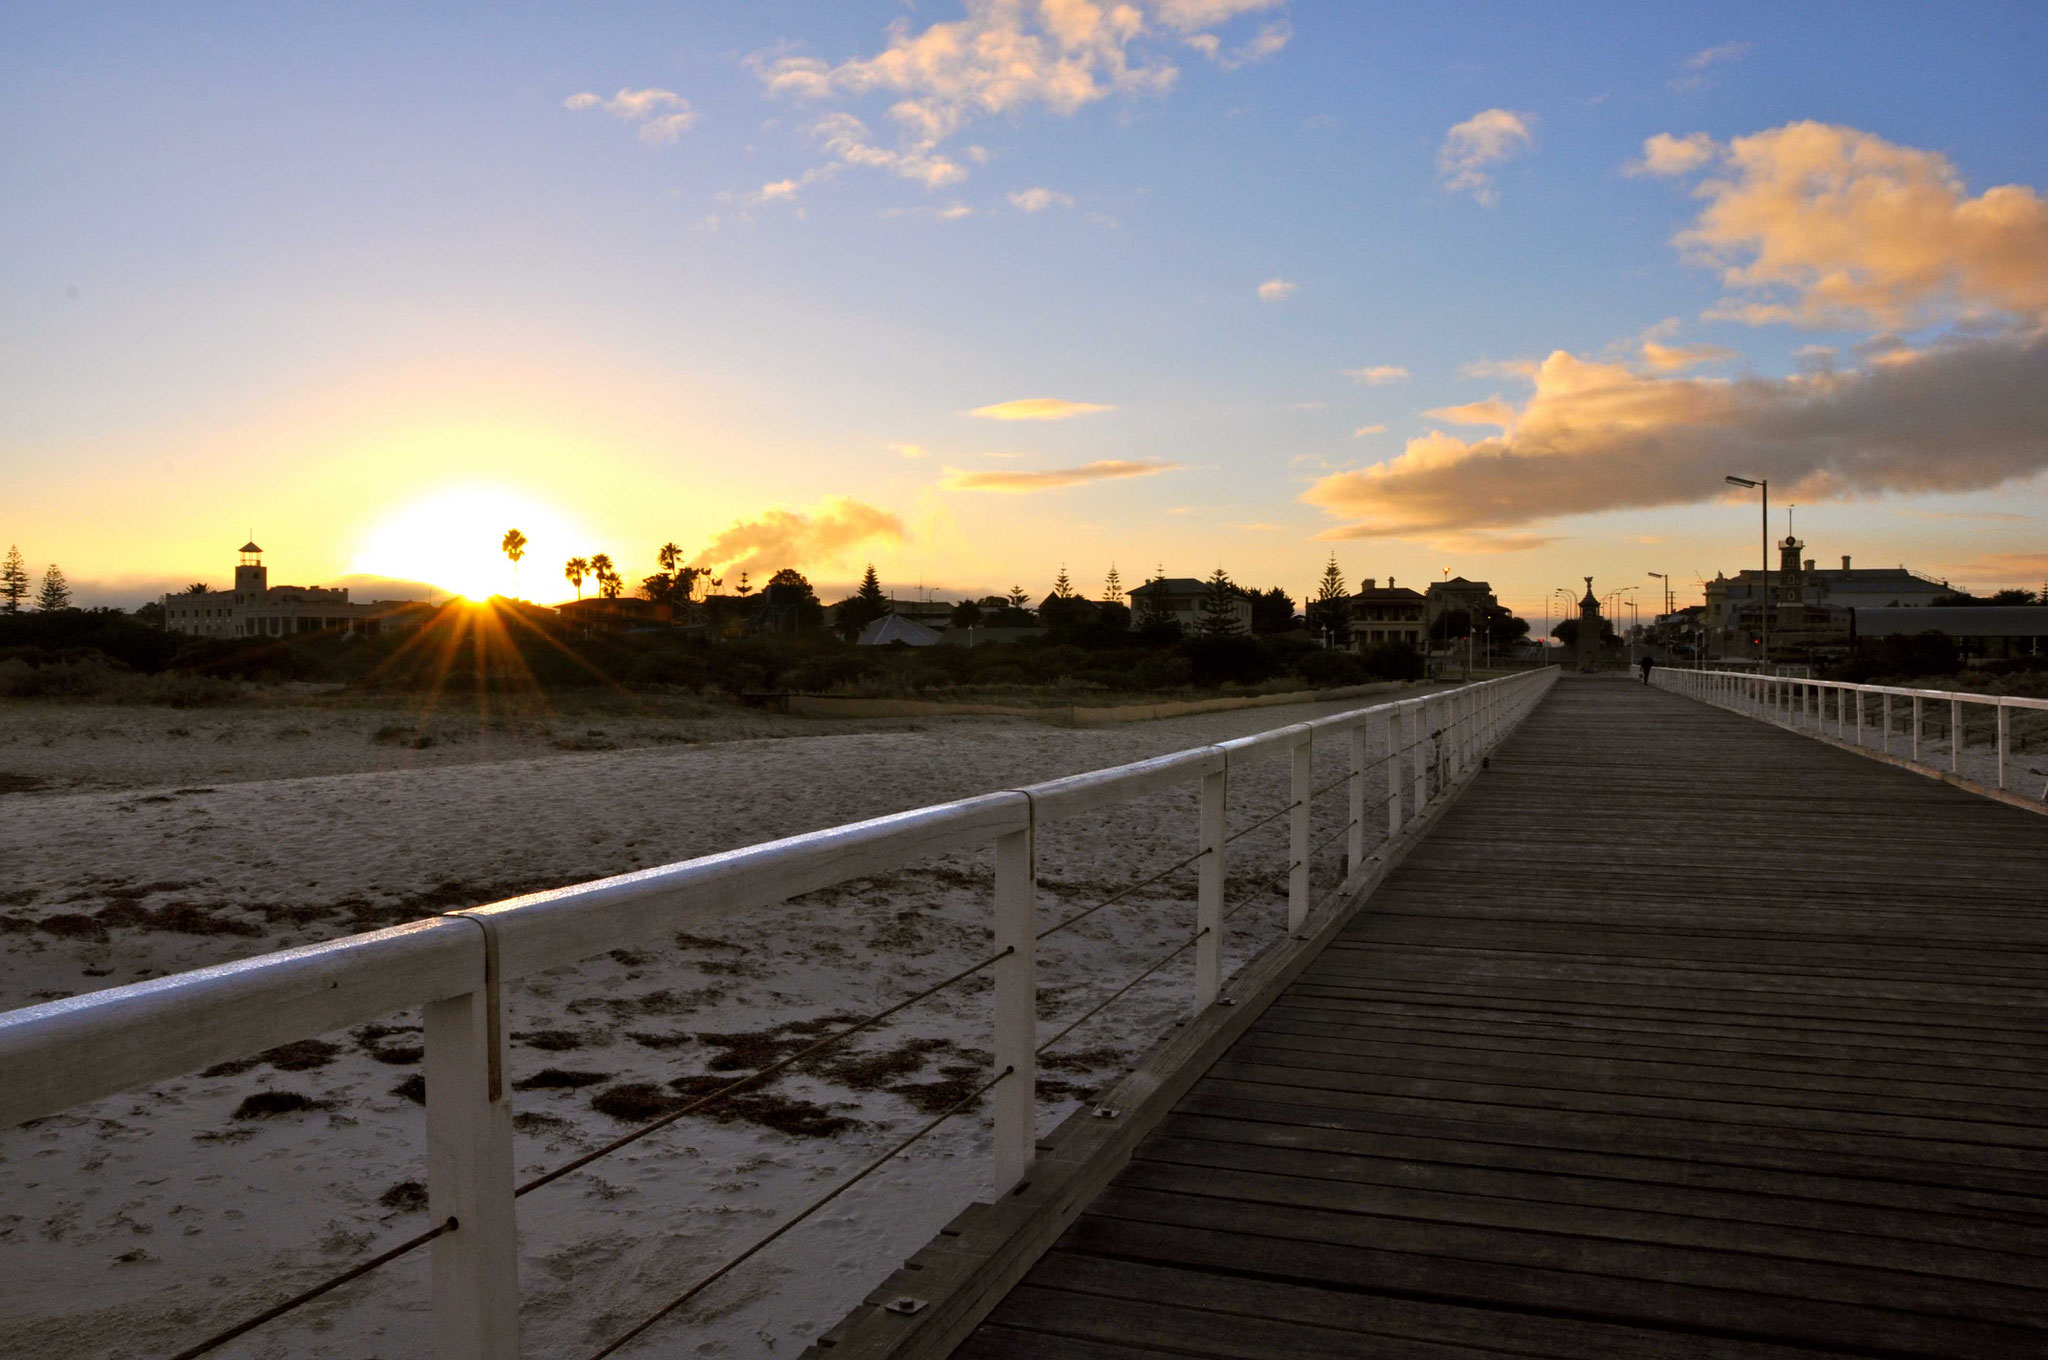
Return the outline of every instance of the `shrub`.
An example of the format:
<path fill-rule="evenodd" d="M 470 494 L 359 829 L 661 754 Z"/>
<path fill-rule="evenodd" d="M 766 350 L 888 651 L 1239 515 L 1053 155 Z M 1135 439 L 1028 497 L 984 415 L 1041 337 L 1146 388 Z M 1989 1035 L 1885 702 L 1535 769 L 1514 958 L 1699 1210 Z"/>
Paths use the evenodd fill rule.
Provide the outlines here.
<path fill-rule="evenodd" d="M 1308 682 L 1319 687 L 1336 687 L 1364 683 L 1374 677 L 1374 673 L 1363 657 L 1348 651 L 1329 649 L 1310 650 L 1296 661 L 1295 670 Z"/>
<path fill-rule="evenodd" d="M 1371 675 L 1380 679 L 1395 680 L 1420 680 L 1424 673 L 1424 661 L 1422 656 L 1412 648 L 1400 643 L 1381 643 L 1366 650 L 1359 657 Z"/>
<path fill-rule="evenodd" d="M 1197 638 L 1184 644 L 1181 649 L 1190 665 L 1194 682 L 1197 686 L 1207 688 L 1229 683 L 1244 685 L 1255 684 L 1273 675 L 1279 668 L 1273 655 L 1257 641 L 1249 637 Z"/>

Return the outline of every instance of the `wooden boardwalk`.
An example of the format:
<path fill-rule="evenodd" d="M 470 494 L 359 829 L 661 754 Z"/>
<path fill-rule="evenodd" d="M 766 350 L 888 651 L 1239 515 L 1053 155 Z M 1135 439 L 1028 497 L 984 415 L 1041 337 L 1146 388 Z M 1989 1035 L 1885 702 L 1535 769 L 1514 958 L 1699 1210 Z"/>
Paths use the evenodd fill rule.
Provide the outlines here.
<path fill-rule="evenodd" d="M 1563 682 L 1363 913 L 1190 1092 L 1124 1171 L 955 1354 L 961 1360 L 1110 1360 L 1114 1357 L 1769 1357 L 1822 1354 L 1971 1357 L 2048 1355 L 2048 820 L 1629 681 Z"/>

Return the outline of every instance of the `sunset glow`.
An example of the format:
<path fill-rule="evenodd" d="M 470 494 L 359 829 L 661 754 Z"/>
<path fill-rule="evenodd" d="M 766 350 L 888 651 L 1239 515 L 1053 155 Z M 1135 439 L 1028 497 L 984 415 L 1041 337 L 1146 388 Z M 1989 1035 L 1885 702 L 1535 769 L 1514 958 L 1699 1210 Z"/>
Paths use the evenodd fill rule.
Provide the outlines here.
<path fill-rule="evenodd" d="M 259 23 L 134 6 L 22 11 L 0 63 L 12 96 L 0 340 L 0 460 L 25 557 L 64 565 L 85 600 L 128 605 L 226 570 L 226 554 L 254 530 L 284 581 L 392 578 L 482 595 L 514 587 L 497 541 L 514 522 L 531 538 L 520 593 L 565 600 L 564 557 L 606 552 L 631 588 L 670 540 L 715 573 L 798 568 L 830 595 L 873 564 L 890 589 L 968 595 L 1161 568 L 1309 593 L 1333 549 L 1347 578 L 1483 577 L 1525 617 L 1583 574 L 1634 584 L 1666 571 L 1696 600 L 1701 580 L 1756 564 L 1756 525 L 1719 479 L 1737 468 L 1783 485 L 1818 556 L 1898 563 L 1980 590 L 2042 584 L 2048 298 L 2048 142 L 2035 33 L 1902 8 L 1878 24 L 1819 24 L 1765 5 L 1648 13 L 1621 27 L 1484 5 L 1403 13 L 1275 0 L 872 3 L 398 21 L 335 10 Z"/>
<path fill-rule="evenodd" d="M 541 593 L 552 599 L 566 588 L 559 566 L 563 560 L 582 551 L 589 538 L 562 515 L 533 496 L 490 485 L 463 485 L 432 492 L 393 512 L 367 535 L 349 569 L 355 574 L 425 582 L 476 601 L 502 595 Z M 506 530 L 516 526 L 529 540 L 517 570 L 497 546 Z"/>

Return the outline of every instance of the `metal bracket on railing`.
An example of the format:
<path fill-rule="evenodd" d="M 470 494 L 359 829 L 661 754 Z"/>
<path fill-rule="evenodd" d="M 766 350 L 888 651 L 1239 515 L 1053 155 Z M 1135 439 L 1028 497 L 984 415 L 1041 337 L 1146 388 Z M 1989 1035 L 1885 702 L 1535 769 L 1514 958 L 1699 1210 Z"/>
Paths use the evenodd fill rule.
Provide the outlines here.
<path fill-rule="evenodd" d="M 487 1098 L 494 1103 L 503 1097 L 503 1062 L 502 1058 L 499 939 L 495 924 L 490 918 L 459 910 L 439 914 L 445 918 L 471 921 L 482 930 L 484 942 L 484 975 L 483 986 L 486 1017 L 487 1071 Z"/>

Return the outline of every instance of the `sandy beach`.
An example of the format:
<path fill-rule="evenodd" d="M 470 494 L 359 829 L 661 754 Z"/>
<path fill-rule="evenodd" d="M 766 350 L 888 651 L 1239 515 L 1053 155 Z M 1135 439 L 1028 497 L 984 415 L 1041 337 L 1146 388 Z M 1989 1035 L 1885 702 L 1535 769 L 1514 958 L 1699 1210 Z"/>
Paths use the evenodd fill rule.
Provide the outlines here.
<path fill-rule="evenodd" d="M 1142 758 L 1369 703 L 1351 700 L 1075 732 L 1017 719 L 964 718 L 866 725 L 727 713 L 548 715 L 514 724 L 289 705 L 203 712 L 16 705 L 1 710 L 0 909 L 0 1007 L 19 1006 L 907 808 Z M 163 1355 L 425 1226 L 417 1014 L 395 1014 L 374 1025 L 321 1037 L 0 1133 L 0 1274 L 16 1284 L 0 1307 L 0 1355 L 110 1356 Z M 519 1174 L 536 1174 L 624 1131 L 709 1081 L 764 1066 L 839 1017 L 859 1015 L 973 962 L 988 945 L 986 853 L 942 858 L 733 920 L 714 933 L 663 938 L 520 981 L 508 994 Z M 978 978 L 914 1007 L 888 1028 L 721 1111 L 687 1119 L 520 1201 L 523 1325 L 530 1354 L 575 1355 L 595 1350 L 987 1077 L 988 992 Z M 630 1346 L 624 1354 L 793 1355 L 987 1185 L 987 1130 L 978 1109 L 955 1120 Z M 1048 924 L 1190 853 L 1196 835 L 1192 786 L 1041 838 L 1041 918 Z M 1185 872 L 1047 941 L 1041 959 L 1046 1035 L 1189 936 L 1194 879 Z M 223 1349 L 242 1356 L 425 1356 L 423 1251 Z M 1186 1012 L 1186 960 L 1160 972 L 1049 1055 L 1041 1078 L 1040 1127 L 1049 1128 Z M 1236 967 L 1275 937 L 1283 890 L 1259 885 L 1284 866 L 1284 819 L 1232 845 L 1232 904 L 1260 894 L 1232 923 L 1226 967 Z M 1285 801 L 1285 766 L 1270 761 L 1232 778 L 1231 826 L 1251 823 Z M 1318 856 L 1318 887 L 1335 883 L 1341 849 Z M 1318 753 L 1318 784 L 1342 773 L 1342 752 Z M 1320 829 L 1342 822 L 1341 793 L 1318 804 Z"/>

